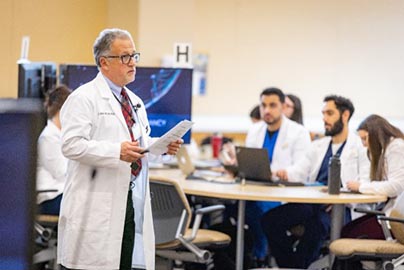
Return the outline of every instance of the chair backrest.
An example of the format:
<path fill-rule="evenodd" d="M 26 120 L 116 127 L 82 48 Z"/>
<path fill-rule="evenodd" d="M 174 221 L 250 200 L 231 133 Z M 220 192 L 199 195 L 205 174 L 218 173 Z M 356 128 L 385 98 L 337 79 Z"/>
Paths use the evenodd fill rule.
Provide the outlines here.
<path fill-rule="evenodd" d="M 182 216 L 185 210 L 185 219 L 184 226 L 179 230 L 183 235 L 188 227 L 189 227 L 191 219 L 191 210 L 186 197 L 183 191 L 176 181 L 161 177 L 151 176 L 150 179 L 151 202 L 156 244 L 161 244 L 170 242 L 175 240 L 176 233 Z"/>
<path fill-rule="evenodd" d="M 404 219 L 404 193 L 397 198 L 394 206 L 390 214 L 390 217 Z M 396 240 L 402 244 L 404 244 L 404 223 L 394 222 L 390 222 L 391 230 L 392 233 Z"/>

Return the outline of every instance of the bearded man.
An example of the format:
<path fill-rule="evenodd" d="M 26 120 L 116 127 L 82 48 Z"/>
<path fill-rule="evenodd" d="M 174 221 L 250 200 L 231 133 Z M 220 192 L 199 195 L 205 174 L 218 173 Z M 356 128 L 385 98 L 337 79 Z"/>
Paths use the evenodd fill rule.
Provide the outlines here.
<path fill-rule="evenodd" d="M 341 96 L 331 95 L 324 98 L 324 105 L 322 111 L 326 137 L 313 142 L 311 148 L 302 160 L 296 164 L 275 173 L 279 178 L 289 181 L 319 182 L 328 185 L 328 169 L 329 159 L 335 155 L 339 156 L 341 161 L 341 175 L 342 185 L 346 188 L 346 183 L 351 180 L 368 181 L 370 164 L 364 148 L 358 135 L 349 131 L 348 123 L 354 112 L 354 106 L 350 100 Z M 319 257 L 321 247 L 330 233 L 330 206 L 318 204 L 302 204 L 288 203 L 268 211 L 261 220 L 262 226 L 268 240 L 269 247 L 279 267 L 286 268 L 306 268 Z M 289 231 L 299 225 L 304 228 L 304 232 L 297 237 Z M 345 214 L 345 223 L 351 219 L 351 213 L 348 207 Z"/>

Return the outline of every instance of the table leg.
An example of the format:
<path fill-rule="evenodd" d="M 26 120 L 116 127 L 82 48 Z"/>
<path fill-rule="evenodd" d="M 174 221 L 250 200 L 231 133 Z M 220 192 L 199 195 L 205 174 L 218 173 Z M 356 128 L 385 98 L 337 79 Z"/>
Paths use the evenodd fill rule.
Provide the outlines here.
<path fill-rule="evenodd" d="M 331 225 L 330 240 L 331 242 L 335 240 L 340 238 L 340 235 L 342 227 L 344 222 L 345 212 L 345 205 L 343 204 L 334 204 L 332 209 L 331 216 Z M 331 268 L 333 263 L 335 256 L 330 252 L 329 260 L 330 264 Z"/>
<path fill-rule="evenodd" d="M 236 270 L 242 270 L 243 268 L 244 248 L 244 235 L 245 215 L 245 209 L 246 201 L 242 200 L 239 200 L 238 211 L 237 233 L 237 237 L 236 256 Z"/>

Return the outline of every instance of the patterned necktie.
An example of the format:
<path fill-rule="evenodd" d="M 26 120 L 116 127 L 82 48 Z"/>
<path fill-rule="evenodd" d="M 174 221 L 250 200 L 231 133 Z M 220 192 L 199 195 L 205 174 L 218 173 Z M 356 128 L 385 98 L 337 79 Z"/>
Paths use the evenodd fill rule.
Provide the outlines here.
<path fill-rule="evenodd" d="M 131 138 L 132 142 L 134 142 L 135 141 L 133 133 L 132 128 L 135 123 L 135 121 L 133 117 L 132 109 L 129 102 L 129 98 L 127 93 L 125 89 L 123 88 L 122 87 L 121 94 L 122 98 L 121 105 L 122 112 L 128 128 Z M 137 177 L 142 167 L 142 163 L 141 159 L 138 159 L 131 164 L 132 172 L 133 177 Z"/>

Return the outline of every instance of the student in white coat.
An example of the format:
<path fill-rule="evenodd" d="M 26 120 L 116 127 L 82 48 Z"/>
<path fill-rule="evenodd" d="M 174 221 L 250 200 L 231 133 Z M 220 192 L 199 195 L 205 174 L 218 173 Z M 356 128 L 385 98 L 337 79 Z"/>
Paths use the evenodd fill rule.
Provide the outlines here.
<path fill-rule="evenodd" d="M 246 143 L 246 147 L 266 148 L 268 151 L 271 169 L 275 171 L 296 164 L 310 148 L 310 136 L 308 131 L 301 125 L 291 120 L 284 116 L 283 112 L 285 105 L 285 95 L 279 88 L 267 88 L 260 94 L 260 114 L 263 120 L 254 124 L 247 134 Z M 257 267 L 266 266 L 265 258 L 267 254 L 267 243 L 261 227 L 260 221 L 263 214 L 269 210 L 281 204 L 280 202 L 247 202 L 246 207 L 246 223 L 250 226 L 254 236 L 254 247 L 253 251 L 257 261 Z"/>
<path fill-rule="evenodd" d="M 368 149 L 368 154 L 371 162 L 370 173 L 371 182 L 348 181 L 347 185 L 350 190 L 367 194 L 378 194 L 388 196 L 388 200 L 380 210 L 389 215 L 394 205 L 398 202 L 396 199 L 404 194 L 404 134 L 396 127 L 392 125 L 385 119 L 377 115 L 370 115 L 360 124 L 357 130 L 364 146 Z M 361 237 L 366 236 L 370 239 L 382 239 L 383 233 L 382 227 L 376 220 L 370 223 L 370 219 L 376 217 L 372 216 L 366 216 L 368 224 L 374 225 L 366 226 L 361 222 L 357 223 L 354 221 L 346 225 L 350 232 L 357 232 L 353 234 L 348 237 Z M 366 262 L 366 266 L 362 266 L 362 262 L 354 260 L 349 260 L 344 263 L 345 266 L 349 265 L 349 269 L 379 269 L 375 263 Z"/>
<path fill-rule="evenodd" d="M 354 111 L 354 107 L 351 101 L 343 97 L 333 95 L 325 97 L 322 111 L 326 137 L 313 142 L 312 146 L 303 159 L 296 164 L 276 172 L 281 179 L 291 181 L 300 181 L 319 182 L 326 185 L 328 180 L 328 168 L 329 158 L 334 155 L 339 155 L 341 160 L 341 177 L 343 185 L 346 186 L 349 180 L 368 181 L 369 163 L 365 149 L 362 145 L 359 137 L 348 130 L 348 123 Z M 294 268 L 307 268 L 319 255 L 320 249 L 330 230 L 330 208 L 324 205 L 314 204 L 298 204 L 290 203 L 271 210 L 265 214 L 261 222 L 268 240 L 271 251 L 276 260 L 279 267 Z M 304 234 L 296 238 L 294 234 L 286 233 L 293 228 L 299 225 L 304 225 Z M 346 209 L 346 221 L 350 220 L 350 210 Z"/>
<path fill-rule="evenodd" d="M 42 214 L 55 215 L 59 215 L 60 209 L 60 203 L 62 198 L 62 194 L 65 182 L 67 169 L 67 160 L 63 155 L 61 149 L 61 142 L 60 110 L 71 91 L 65 86 L 61 85 L 52 90 L 47 97 L 46 108 L 48 118 L 46 127 L 44 129 L 38 139 L 38 151 L 37 174 L 37 189 L 39 192 L 37 197 L 37 201 L 39 204 L 39 212 Z M 42 192 L 40 191 L 55 190 L 50 192 Z"/>
<path fill-rule="evenodd" d="M 142 269 L 153 270 L 155 253 L 154 234 L 151 211 L 148 176 L 148 160 L 154 156 L 140 153 L 151 144 L 150 129 L 143 101 L 124 86 L 135 79 L 136 65 L 140 55 L 136 50 L 133 40 L 129 32 L 118 29 L 104 29 L 94 43 L 94 57 L 100 71 L 96 78 L 75 90 L 68 98 L 61 110 L 62 138 L 62 150 L 65 156 L 70 159 L 68 167 L 68 175 L 61 206 L 58 235 L 58 262 L 66 269 L 95 269 L 100 270 L 123 269 Z M 183 140 L 170 143 L 166 154 L 175 155 Z"/>
<path fill-rule="evenodd" d="M 349 189 L 367 194 L 378 194 L 388 196 L 389 200 L 383 210 L 388 216 L 395 201 L 396 197 L 400 196 L 404 191 L 404 134 L 396 127 L 392 125 L 385 119 L 377 115 L 370 115 L 358 126 L 358 133 L 362 140 L 363 144 L 368 150 L 368 154 L 371 161 L 370 177 L 371 182 L 348 181 L 347 185 Z"/>

